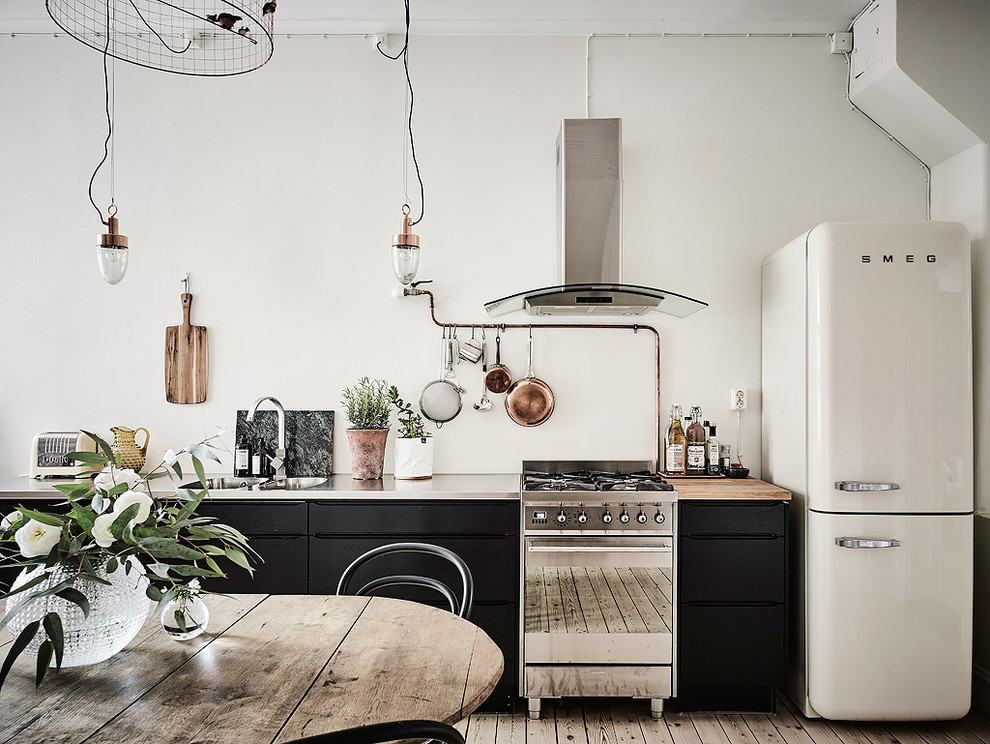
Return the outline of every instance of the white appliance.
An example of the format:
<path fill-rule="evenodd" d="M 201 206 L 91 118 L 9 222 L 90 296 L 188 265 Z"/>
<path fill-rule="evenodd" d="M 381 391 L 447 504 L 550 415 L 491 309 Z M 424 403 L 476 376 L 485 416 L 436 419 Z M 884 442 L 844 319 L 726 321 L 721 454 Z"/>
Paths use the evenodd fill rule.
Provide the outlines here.
<path fill-rule="evenodd" d="M 767 257 L 763 264 L 763 477 L 793 492 L 789 695 L 807 716 L 859 720 L 960 719 L 970 708 L 973 598 L 973 424 L 970 239 L 965 227 L 954 223 L 872 223 L 823 223 Z"/>

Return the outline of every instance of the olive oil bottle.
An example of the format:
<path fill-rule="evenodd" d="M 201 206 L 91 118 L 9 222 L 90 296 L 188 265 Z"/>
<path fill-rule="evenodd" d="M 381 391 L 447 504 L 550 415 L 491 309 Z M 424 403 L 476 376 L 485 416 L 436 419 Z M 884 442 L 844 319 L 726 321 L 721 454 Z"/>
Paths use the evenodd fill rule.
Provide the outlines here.
<path fill-rule="evenodd" d="M 681 410 L 679 405 L 675 404 L 671 406 L 670 417 L 670 423 L 668 429 L 665 456 L 666 473 L 681 474 L 685 473 L 686 436 L 681 423 Z"/>

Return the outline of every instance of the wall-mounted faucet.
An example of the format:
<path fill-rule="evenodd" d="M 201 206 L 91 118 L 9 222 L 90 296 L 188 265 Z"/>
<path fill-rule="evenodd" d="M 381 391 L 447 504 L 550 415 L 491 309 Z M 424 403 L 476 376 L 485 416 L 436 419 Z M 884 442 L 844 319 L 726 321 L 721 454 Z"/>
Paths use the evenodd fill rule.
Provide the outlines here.
<path fill-rule="evenodd" d="M 246 422 L 253 422 L 259 405 L 266 400 L 271 401 L 277 411 L 278 431 L 278 440 L 275 455 L 271 462 L 272 467 L 275 468 L 275 478 L 286 478 L 285 466 L 286 452 L 285 423 L 285 409 L 279 400 L 272 396 L 264 396 L 255 401 L 248 412 L 246 418 Z"/>

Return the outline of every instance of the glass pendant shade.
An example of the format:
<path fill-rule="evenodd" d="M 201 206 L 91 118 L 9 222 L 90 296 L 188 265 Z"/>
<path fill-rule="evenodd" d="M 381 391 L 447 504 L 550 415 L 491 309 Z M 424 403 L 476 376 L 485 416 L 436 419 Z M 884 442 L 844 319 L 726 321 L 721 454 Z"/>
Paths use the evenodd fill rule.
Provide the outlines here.
<path fill-rule="evenodd" d="M 119 283 L 126 274 L 128 263 L 129 251 L 127 237 L 119 233 L 117 217 L 110 216 L 107 223 L 108 233 L 100 235 L 100 242 L 97 248 L 97 260 L 101 274 L 106 282 L 112 285 Z"/>
<path fill-rule="evenodd" d="M 411 232 L 411 222 L 408 212 L 408 206 L 404 206 L 402 230 L 399 234 L 393 235 L 392 242 L 392 266 L 394 274 L 400 283 L 404 285 L 410 284 L 416 277 L 418 270 L 420 255 L 419 237 Z"/>

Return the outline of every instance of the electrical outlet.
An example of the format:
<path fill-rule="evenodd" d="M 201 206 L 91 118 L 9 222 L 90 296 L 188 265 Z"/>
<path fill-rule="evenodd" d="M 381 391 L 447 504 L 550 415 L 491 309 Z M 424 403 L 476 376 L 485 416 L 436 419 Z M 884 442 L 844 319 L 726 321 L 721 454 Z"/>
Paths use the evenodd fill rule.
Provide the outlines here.
<path fill-rule="evenodd" d="M 748 402 L 748 397 L 745 389 L 732 389 L 730 392 L 730 410 L 746 410 Z"/>

